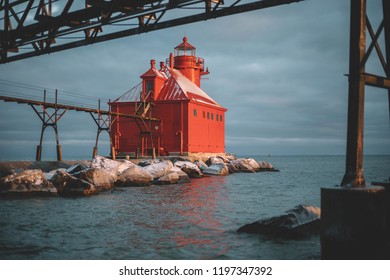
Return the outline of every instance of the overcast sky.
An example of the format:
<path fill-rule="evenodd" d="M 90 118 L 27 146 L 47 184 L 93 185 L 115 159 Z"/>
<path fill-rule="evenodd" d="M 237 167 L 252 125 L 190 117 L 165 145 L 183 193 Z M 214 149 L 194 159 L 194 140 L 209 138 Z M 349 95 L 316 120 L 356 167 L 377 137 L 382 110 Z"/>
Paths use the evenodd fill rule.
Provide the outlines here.
<path fill-rule="evenodd" d="M 139 76 L 149 68 L 149 60 L 164 61 L 186 35 L 191 44 L 197 47 L 197 55 L 203 57 L 211 73 L 202 83 L 202 88 L 214 99 L 229 110 L 226 114 L 226 151 L 240 155 L 344 155 L 346 146 L 347 104 L 348 85 L 347 80 L 349 53 L 349 1 L 329 0 L 308 0 L 303 2 L 240 14 L 148 33 L 0 65 L 0 79 L 110 99 L 114 99 L 141 81 Z M 0 102 L 0 160 L 17 159 L 34 159 L 40 133 L 41 123 L 31 108 L 26 105 Z M 390 136 L 387 94 L 385 90 L 366 87 L 365 128 L 364 154 L 390 154 Z M 70 111 L 66 113 L 59 123 L 60 140 L 65 158 L 90 158 L 96 135 L 96 125 L 87 113 Z M 54 134 L 49 127 L 44 138 L 45 143 L 43 154 L 43 159 L 55 159 Z M 381 0 L 372 0 L 368 8 L 375 30 L 381 15 Z M 367 70 L 382 75 L 378 60 L 375 55 L 367 66 Z M 99 148 L 100 154 L 108 154 L 108 136 L 103 134 Z M 43 94 L 38 91 L 23 89 L 24 93 L 38 96 Z M 0 89 L 6 86 L 0 83 Z"/>

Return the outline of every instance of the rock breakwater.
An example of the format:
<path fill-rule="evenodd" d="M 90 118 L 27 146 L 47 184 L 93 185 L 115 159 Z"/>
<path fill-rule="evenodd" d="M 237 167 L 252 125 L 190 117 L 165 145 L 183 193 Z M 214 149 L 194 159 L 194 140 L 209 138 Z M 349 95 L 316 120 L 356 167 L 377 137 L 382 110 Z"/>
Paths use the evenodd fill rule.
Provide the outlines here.
<path fill-rule="evenodd" d="M 197 159 L 192 162 L 190 158 L 183 157 L 179 158 L 146 160 L 135 162 L 127 160 L 112 160 L 101 156 L 97 156 L 91 161 L 53 162 L 0 162 L 0 195 L 18 195 L 83 196 L 90 196 L 103 191 L 109 191 L 117 187 L 128 187 L 154 185 L 180 184 L 189 182 L 194 178 L 201 178 L 205 176 L 226 176 L 230 174 L 242 172 L 278 171 L 270 163 L 258 162 L 251 158 L 238 158 L 231 156 L 210 156 L 207 160 Z"/>

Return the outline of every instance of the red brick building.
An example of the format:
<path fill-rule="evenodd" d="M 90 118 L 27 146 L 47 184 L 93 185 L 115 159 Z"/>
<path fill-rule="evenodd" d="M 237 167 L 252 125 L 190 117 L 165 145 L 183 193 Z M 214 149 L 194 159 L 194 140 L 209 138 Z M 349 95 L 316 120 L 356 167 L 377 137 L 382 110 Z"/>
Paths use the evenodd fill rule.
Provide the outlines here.
<path fill-rule="evenodd" d="M 190 44 L 185 36 L 182 43 L 178 45 L 170 55 L 166 65 L 161 61 L 159 69 L 156 68 L 155 60 L 151 60 L 149 69 L 140 76 L 142 82 L 109 104 L 111 111 L 127 114 L 134 114 L 140 116 L 153 118 L 159 120 L 141 120 L 119 117 L 112 121 L 111 130 L 111 139 L 117 154 L 122 155 L 138 153 L 140 155 L 150 154 L 153 149 L 159 154 L 188 154 L 201 152 L 206 153 L 223 153 L 225 149 L 224 136 L 225 108 L 220 105 L 200 88 L 201 77 L 209 73 L 204 67 L 204 60 L 196 55 L 196 48 Z"/>

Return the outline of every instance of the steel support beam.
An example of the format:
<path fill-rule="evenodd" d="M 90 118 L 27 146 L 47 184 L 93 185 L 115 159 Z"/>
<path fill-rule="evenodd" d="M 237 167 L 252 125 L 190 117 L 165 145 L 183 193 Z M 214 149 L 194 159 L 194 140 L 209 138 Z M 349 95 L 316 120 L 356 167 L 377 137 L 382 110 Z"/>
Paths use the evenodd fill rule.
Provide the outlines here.
<path fill-rule="evenodd" d="M 365 180 L 363 174 L 363 146 L 364 124 L 364 106 L 365 84 L 364 76 L 365 68 L 362 62 L 365 55 L 366 45 L 366 0 L 351 0 L 350 29 L 350 46 L 349 69 L 348 109 L 347 143 L 346 160 L 346 171 L 341 183 L 342 186 L 355 187 L 365 187 Z"/>
<path fill-rule="evenodd" d="M 61 16 L 41 18 L 47 19 L 23 27 L 16 30 L 12 30 L 11 37 L 4 32 L 0 32 L 0 38 L 5 38 L 0 48 L 3 57 L 0 59 L 0 63 L 5 63 L 49 53 L 59 52 L 64 50 L 124 37 L 196 22 L 271 7 L 304 1 L 305 0 L 253 0 L 248 3 L 242 3 L 242 0 L 232 1 L 230 5 L 223 5 L 219 2 L 209 1 L 204 9 L 200 9 L 200 4 L 206 2 L 201 0 L 149 1 L 144 2 L 150 4 L 146 6 L 136 7 L 128 11 L 122 13 L 120 9 L 112 7 L 114 13 L 108 17 L 104 17 L 104 11 L 99 7 L 89 7 L 76 11 L 69 12 L 66 8 Z M 109 25 L 113 26 L 122 24 L 130 26 L 134 24 L 134 20 L 139 20 L 139 24 L 134 27 L 123 29 L 119 31 L 108 32 L 98 36 L 97 30 L 103 31 L 103 27 Z M 84 39 L 62 44 L 58 43 L 54 44 L 54 39 L 60 37 L 69 39 L 68 35 L 75 34 L 82 32 Z M 8 49 L 6 46 L 18 48 L 18 47 L 30 45 L 35 49 L 15 55 L 8 55 Z M 180 12 L 177 12 L 173 18 L 165 19 L 164 16 L 167 11 L 181 11 L 183 9 L 197 11 L 192 14 L 183 16 Z M 96 31 L 93 36 L 87 36 L 92 29 Z M 8 11 L 11 7 L 9 5 L 1 8 Z M 69 6 L 74 1 L 68 0 Z M 158 2 L 158 4 L 150 5 L 153 2 Z M 151 15 L 155 16 L 153 21 Z M 144 22 L 147 17 L 148 21 Z"/>
<path fill-rule="evenodd" d="M 382 0 L 383 8 L 384 28 L 385 39 L 386 57 L 387 64 L 386 65 L 386 71 L 387 79 L 390 80 L 390 1 L 388 0 Z M 389 125 L 390 123 L 390 88 L 388 88 L 388 96 L 389 116 Z"/>

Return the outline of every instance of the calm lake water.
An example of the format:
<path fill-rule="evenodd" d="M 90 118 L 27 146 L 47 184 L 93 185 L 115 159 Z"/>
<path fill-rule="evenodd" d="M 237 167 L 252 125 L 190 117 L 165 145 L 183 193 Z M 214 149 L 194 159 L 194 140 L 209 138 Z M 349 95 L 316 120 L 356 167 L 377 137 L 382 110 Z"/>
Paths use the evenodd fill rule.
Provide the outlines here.
<path fill-rule="evenodd" d="M 179 185 L 124 188 L 86 198 L 48 198 L 4 199 L 0 200 L 0 259 L 316 259 L 320 258 L 320 248 L 319 235 L 300 240 L 289 240 L 254 234 L 239 234 L 235 231 L 241 226 L 259 219 L 280 214 L 298 204 L 320 206 L 320 188 L 333 186 L 339 184 L 344 173 L 345 158 L 341 156 L 281 156 L 279 157 L 253 157 L 259 160 L 269 161 L 282 172 L 273 173 L 237 174 L 224 177 L 210 177 L 199 179 L 192 179 L 191 183 Z M 366 156 L 364 160 L 365 177 L 368 182 L 387 179 L 390 175 L 390 156 Z"/>

